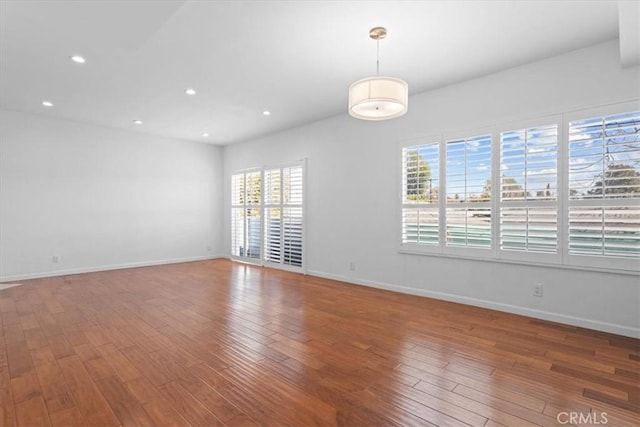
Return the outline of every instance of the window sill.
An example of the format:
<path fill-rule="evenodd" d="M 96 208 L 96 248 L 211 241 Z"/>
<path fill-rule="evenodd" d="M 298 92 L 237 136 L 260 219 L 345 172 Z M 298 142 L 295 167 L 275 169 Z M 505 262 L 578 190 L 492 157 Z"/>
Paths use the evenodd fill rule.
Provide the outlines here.
<path fill-rule="evenodd" d="M 441 258 L 458 259 L 487 262 L 522 265 L 537 267 L 584 271 L 590 271 L 603 273 L 627 275 L 634 276 L 640 276 L 640 271 L 629 269 L 611 269 L 588 266 L 539 262 L 535 262 L 519 260 L 472 256 L 463 254 L 457 255 L 423 251 L 400 248 L 397 252 L 401 254 L 424 256 Z"/>

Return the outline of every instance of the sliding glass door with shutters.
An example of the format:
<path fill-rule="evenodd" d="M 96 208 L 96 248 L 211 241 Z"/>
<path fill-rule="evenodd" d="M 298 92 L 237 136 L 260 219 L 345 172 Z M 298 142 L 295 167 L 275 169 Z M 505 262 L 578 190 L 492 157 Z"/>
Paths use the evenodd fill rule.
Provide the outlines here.
<path fill-rule="evenodd" d="M 301 270 L 303 266 L 304 208 L 304 165 L 302 161 L 295 164 L 237 173 L 232 176 L 231 219 L 231 249 L 233 258 L 279 267 Z"/>

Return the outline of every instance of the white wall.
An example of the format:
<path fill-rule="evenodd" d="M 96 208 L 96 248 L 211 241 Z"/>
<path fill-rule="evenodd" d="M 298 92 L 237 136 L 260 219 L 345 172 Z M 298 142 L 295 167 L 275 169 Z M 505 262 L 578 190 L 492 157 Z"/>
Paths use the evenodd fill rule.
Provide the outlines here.
<path fill-rule="evenodd" d="M 167 139 L 0 109 L 0 281 L 76 272 L 208 258 L 224 253 L 221 243 L 221 211 L 222 150 L 218 147 L 199 143 Z M 53 256 L 60 256 L 59 263 L 52 263 Z"/>
<path fill-rule="evenodd" d="M 229 254 L 229 178 L 233 171 L 307 157 L 307 217 L 306 264 L 308 273 L 374 286 L 494 308 L 541 318 L 633 336 L 640 336 L 640 299 L 638 278 L 630 275 L 402 254 L 398 254 L 398 140 L 514 120 L 599 106 L 640 97 L 639 67 L 620 69 L 617 40 L 448 87 L 411 97 L 409 114 L 389 122 L 364 122 L 353 119 L 345 114 L 249 142 L 224 147 L 225 247 Z M 544 283 L 544 298 L 536 298 L 531 295 L 533 281 Z M 349 264 L 356 262 L 356 271 L 349 271 Z"/>

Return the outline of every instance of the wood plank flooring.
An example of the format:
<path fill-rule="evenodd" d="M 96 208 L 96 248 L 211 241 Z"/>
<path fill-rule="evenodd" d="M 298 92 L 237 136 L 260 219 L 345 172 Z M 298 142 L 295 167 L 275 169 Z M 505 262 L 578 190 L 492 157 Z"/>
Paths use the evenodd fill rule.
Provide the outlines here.
<path fill-rule="evenodd" d="M 515 426 L 589 425 L 636 426 L 640 420 L 640 341 L 633 339 L 462 305 L 384 291 L 221 260 L 208 261 L 57 277 L 26 281 L 23 285 L 0 291 L 0 426 L 314 426 Z"/>

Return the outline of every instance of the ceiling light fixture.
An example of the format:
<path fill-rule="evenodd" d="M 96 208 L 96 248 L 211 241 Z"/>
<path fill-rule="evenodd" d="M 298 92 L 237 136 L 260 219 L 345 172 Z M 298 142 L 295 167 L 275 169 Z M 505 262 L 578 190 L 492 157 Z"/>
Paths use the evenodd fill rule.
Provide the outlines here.
<path fill-rule="evenodd" d="M 195 90 L 191 88 L 187 88 L 185 91 L 186 94 L 189 95 L 195 95 L 196 93 L 196 91 Z"/>
<path fill-rule="evenodd" d="M 49 101 L 42 101 L 42 105 L 46 107 L 53 107 L 53 103 Z"/>
<path fill-rule="evenodd" d="M 209 134 L 205 132 L 206 133 L 202 133 L 201 136 L 204 137 L 209 137 Z"/>
<path fill-rule="evenodd" d="M 80 64 L 84 64 L 86 61 L 84 57 L 78 55 L 74 55 L 69 58 L 72 60 L 72 61 Z"/>
<path fill-rule="evenodd" d="M 265 116 L 270 116 L 271 114 L 271 112 L 267 110 L 266 110 L 261 113 Z"/>
<path fill-rule="evenodd" d="M 408 86 L 406 82 L 398 78 L 379 76 L 379 41 L 386 37 L 388 31 L 383 27 L 376 27 L 371 29 L 369 34 L 370 38 L 376 41 L 377 47 L 376 76 L 362 79 L 355 82 L 349 87 L 349 114 L 356 118 L 364 120 L 377 121 L 391 119 L 404 115 L 408 109 Z"/>
<path fill-rule="evenodd" d="M 137 125 L 141 125 L 143 122 L 140 120 L 133 120 L 133 123 Z"/>

